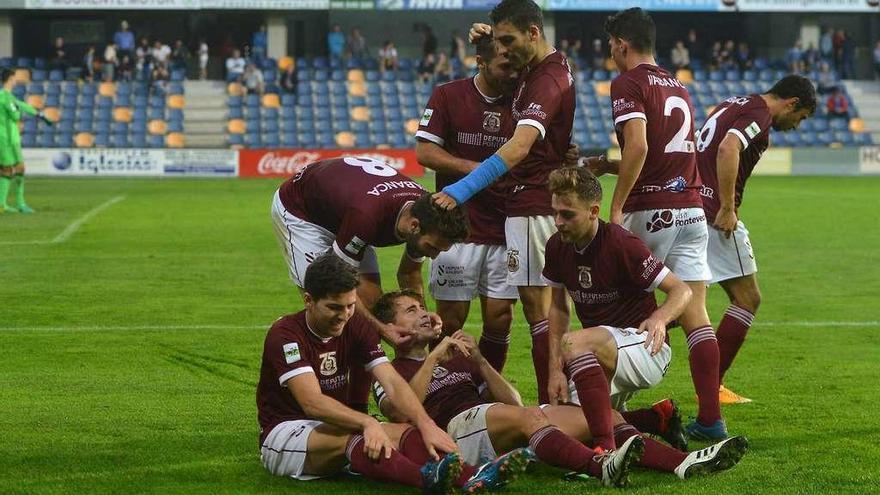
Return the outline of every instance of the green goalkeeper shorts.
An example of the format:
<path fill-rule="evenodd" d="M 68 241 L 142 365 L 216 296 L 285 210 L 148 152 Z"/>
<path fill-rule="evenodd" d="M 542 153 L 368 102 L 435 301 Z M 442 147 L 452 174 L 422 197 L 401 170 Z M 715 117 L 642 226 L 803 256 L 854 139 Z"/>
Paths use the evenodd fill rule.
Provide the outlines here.
<path fill-rule="evenodd" d="M 5 142 L 0 145 L 0 167 L 11 167 L 23 163 L 22 155 L 20 146 L 7 145 Z"/>

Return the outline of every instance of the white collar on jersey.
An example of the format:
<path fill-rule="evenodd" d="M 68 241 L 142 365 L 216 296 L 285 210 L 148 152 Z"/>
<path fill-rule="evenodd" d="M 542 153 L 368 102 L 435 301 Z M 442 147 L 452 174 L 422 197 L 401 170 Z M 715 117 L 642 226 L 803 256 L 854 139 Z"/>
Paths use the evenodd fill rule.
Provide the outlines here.
<path fill-rule="evenodd" d="M 476 75 L 473 79 L 473 84 L 476 90 L 487 103 L 494 103 L 503 97 L 503 94 L 495 97 L 491 97 L 485 94 L 480 90 L 479 86 L 476 82 Z"/>
<path fill-rule="evenodd" d="M 332 340 L 335 337 L 322 337 L 315 332 L 310 326 L 308 321 L 308 317 L 305 318 L 305 319 L 307 327 L 310 333 L 311 333 L 325 344 Z"/>

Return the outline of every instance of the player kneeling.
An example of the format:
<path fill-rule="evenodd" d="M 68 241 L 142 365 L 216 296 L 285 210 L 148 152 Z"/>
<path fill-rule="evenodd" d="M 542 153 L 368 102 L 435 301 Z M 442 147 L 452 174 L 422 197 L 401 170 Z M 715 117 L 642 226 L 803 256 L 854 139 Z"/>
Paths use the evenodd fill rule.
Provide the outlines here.
<path fill-rule="evenodd" d="M 319 257 L 306 270 L 304 280 L 305 310 L 280 318 L 272 325 L 265 340 L 257 399 L 262 463 L 271 474 L 305 480 L 337 474 L 348 464 L 353 471 L 374 479 L 395 482 L 424 489 L 426 493 L 452 493 L 461 488 L 468 492 L 494 488 L 506 481 L 499 469 L 487 469 L 477 474 L 476 468 L 462 463 L 455 444 L 430 418 L 407 384 L 388 362 L 379 342 L 379 337 L 366 319 L 355 312 L 358 270 L 331 253 Z M 401 417 L 412 424 L 381 424 L 371 416 L 354 410 L 347 403 L 349 368 L 356 363 L 370 372 L 398 407 Z"/>
<path fill-rule="evenodd" d="M 747 445 L 746 438 L 736 437 L 689 454 L 669 447 L 648 437 L 643 437 L 616 412 L 612 410 L 615 426 L 614 433 L 620 448 L 610 452 L 594 451 L 583 445 L 591 440 L 590 430 L 580 408 L 568 405 L 524 408 L 516 390 L 481 355 L 473 338 L 461 332 L 445 338 L 429 354 L 428 345 L 435 335 L 424 307 L 417 293 L 403 291 L 385 294 L 377 303 L 374 314 L 382 321 L 413 329 L 414 337 L 410 342 L 398 347 L 393 365 L 410 383 L 429 415 L 455 439 L 466 461 L 475 463 L 484 458 L 492 458 L 498 453 L 528 445 L 539 460 L 558 467 L 600 478 L 605 485 L 624 486 L 628 483 L 629 466 L 633 463 L 655 470 L 673 472 L 682 479 L 729 468 L 736 464 L 745 452 Z M 382 412 L 393 416 L 398 414 L 381 385 L 374 386 Z"/>

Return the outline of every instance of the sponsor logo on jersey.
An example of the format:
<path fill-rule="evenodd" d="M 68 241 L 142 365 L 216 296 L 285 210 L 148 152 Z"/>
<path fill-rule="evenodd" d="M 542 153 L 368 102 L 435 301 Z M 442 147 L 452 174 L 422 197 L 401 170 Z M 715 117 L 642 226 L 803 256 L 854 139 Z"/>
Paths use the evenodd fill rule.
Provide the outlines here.
<path fill-rule="evenodd" d="M 420 126 L 426 126 L 428 125 L 433 114 L 433 109 L 427 108 L 426 108 L 419 123 Z"/>
<path fill-rule="evenodd" d="M 621 99 L 614 100 L 612 104 L 612 112 L 616 114 L 621 112 L 627 110 L 635 108 L 635 102 L 625 100 L 627 99 L 619 98 Z"/>
<path fill-rule="evenodd" d="M 501 125 L 501 113 L 499 112 L 483 111 L 484 117 L 482 123 L 483 129 L 487 132 L 496 133 L 500 131 Z"/>
<path fill-rule="evenodd" d="M 578 266 L 578 277 L 579 283 L 583 289 L 588 289 L 592 287 L 591 267 L 583 266 Z"/>
<path fill-rule="evenodd" d="M 700 195 L 707 198 L 714 198 L 714 189 L 710 187 L 703 185 L 701 185 L 700 190 Z"/>
<path fill-rule="evenodd" d="M 754 121 L 745 128 L 745 133 L 750 137 L 748 138 L 753 138 L 758 135 L 761 131 L 761 130 L 760 126 Z"/>
<path fill-rule="evenodd" d="M 301 356 L 297 343 L 289 343 L 283 345 L 283 353 L 287 364 L 291 364 L 300 360 Z"/>
<path fill-rule="evenodd" d="M 547 118 L 547 114 L 543 110 L 541 105 L 533 102 L 529 104 L 527 108 L 521 113 L 522 117 L 535 117 L 544 120 Z"/>
<path fill-rule="evenodd" d="M 440 379 L 448 375 L 449 371 L 441 366 L 435 366 L 435 367 L 432 372 L 432 375 L 434 379 Z"/>
<path fill-rule="evenodd" d="M 663 189 L 667 191 L 676 193 L 681 192 L 685 190 L 687 186 L 687 182 L 682 176 L 678 176 L 674 178 L 667 181 Z"/>
<path fill-rule="evenodd" d="M 655 233 L 674 225 L 674 218 L 671 210 L 662 210 L 654 213 L 650 221 L 646 223 L 646 230 L 651 233 Z"/>
<path fill-rule="evenodd" d="M 641 277 L 646 280 L 647 280 L 657 267 L 659 265 L 660 261 L 652 255 L 648 255 L 650 256 L 642 262 L 643 270 Z"/>
<path fill-rule="evenodd" d="M 337 373 L 337 368 L 336 351 L 326 352 L 318 356 L 322 359 L 320 367 L 320 373 L 325 376 L 331 376 Z"/>

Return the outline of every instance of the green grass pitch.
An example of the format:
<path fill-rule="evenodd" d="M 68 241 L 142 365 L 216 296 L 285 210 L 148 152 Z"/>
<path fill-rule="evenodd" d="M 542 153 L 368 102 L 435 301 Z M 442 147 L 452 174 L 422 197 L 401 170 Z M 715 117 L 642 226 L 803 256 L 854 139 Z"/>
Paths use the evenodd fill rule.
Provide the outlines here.
<path fill-rule="evenodd" d="M 364 480 L 336 479 L 306 483 L 270 477 L 259 464 L 254 393 L 265 329 L 277 316 L 300 309 L 299 295 L 291 287 L 269 220 L 269 203 L 279 180 L 66 180 L 29 179 L 28 197 L 37 215 L 0 215 L 0 426 L 0 493 L 317 493 L 330 494 L 415 493 L 409 490 Z M 751 180 L 741 214 L 751 232 L 759 263 L 764 302 L 751 334 L 727 381 L 755 403 L 724 408 L 731 433 L 748 435 L 753 449 L 738 467 L 722 475 L 682 482 L 670 475 L 637 470 L 628 493 L 876 493 L 880 484 L 880 422 L 878 418 L 880 363 L 880 277 L 876 204 L 880 178 L 757 178 Z M 657 389 L 641 393 L 631 405 L 640 406 L 669 395 L 678 399 L 688 415 L 696 412 L 683 334 L 673 330 L 674 360 L 667 377 Z M 544 467 L 512 484 L 508 492 L 570 494 L 604 490 L 595 482 L 562 482 L 559 472 Z M 518 313 L 507 374 L 518 385 L 527 401 L 535 399 L 526 327 Z M 382 249 L 381 258 L 386 289 L 390 289 L 400 249 Z M 710 314 L 716 323 L 726 304 L 720 288 L 710 289 Z M 114 198 L 123 198 L 78 224 L 84 214 Z M 477 307 L 467 328 L 479 331 Z M 603 181 L 609 197 L 613 181 Z"/>

